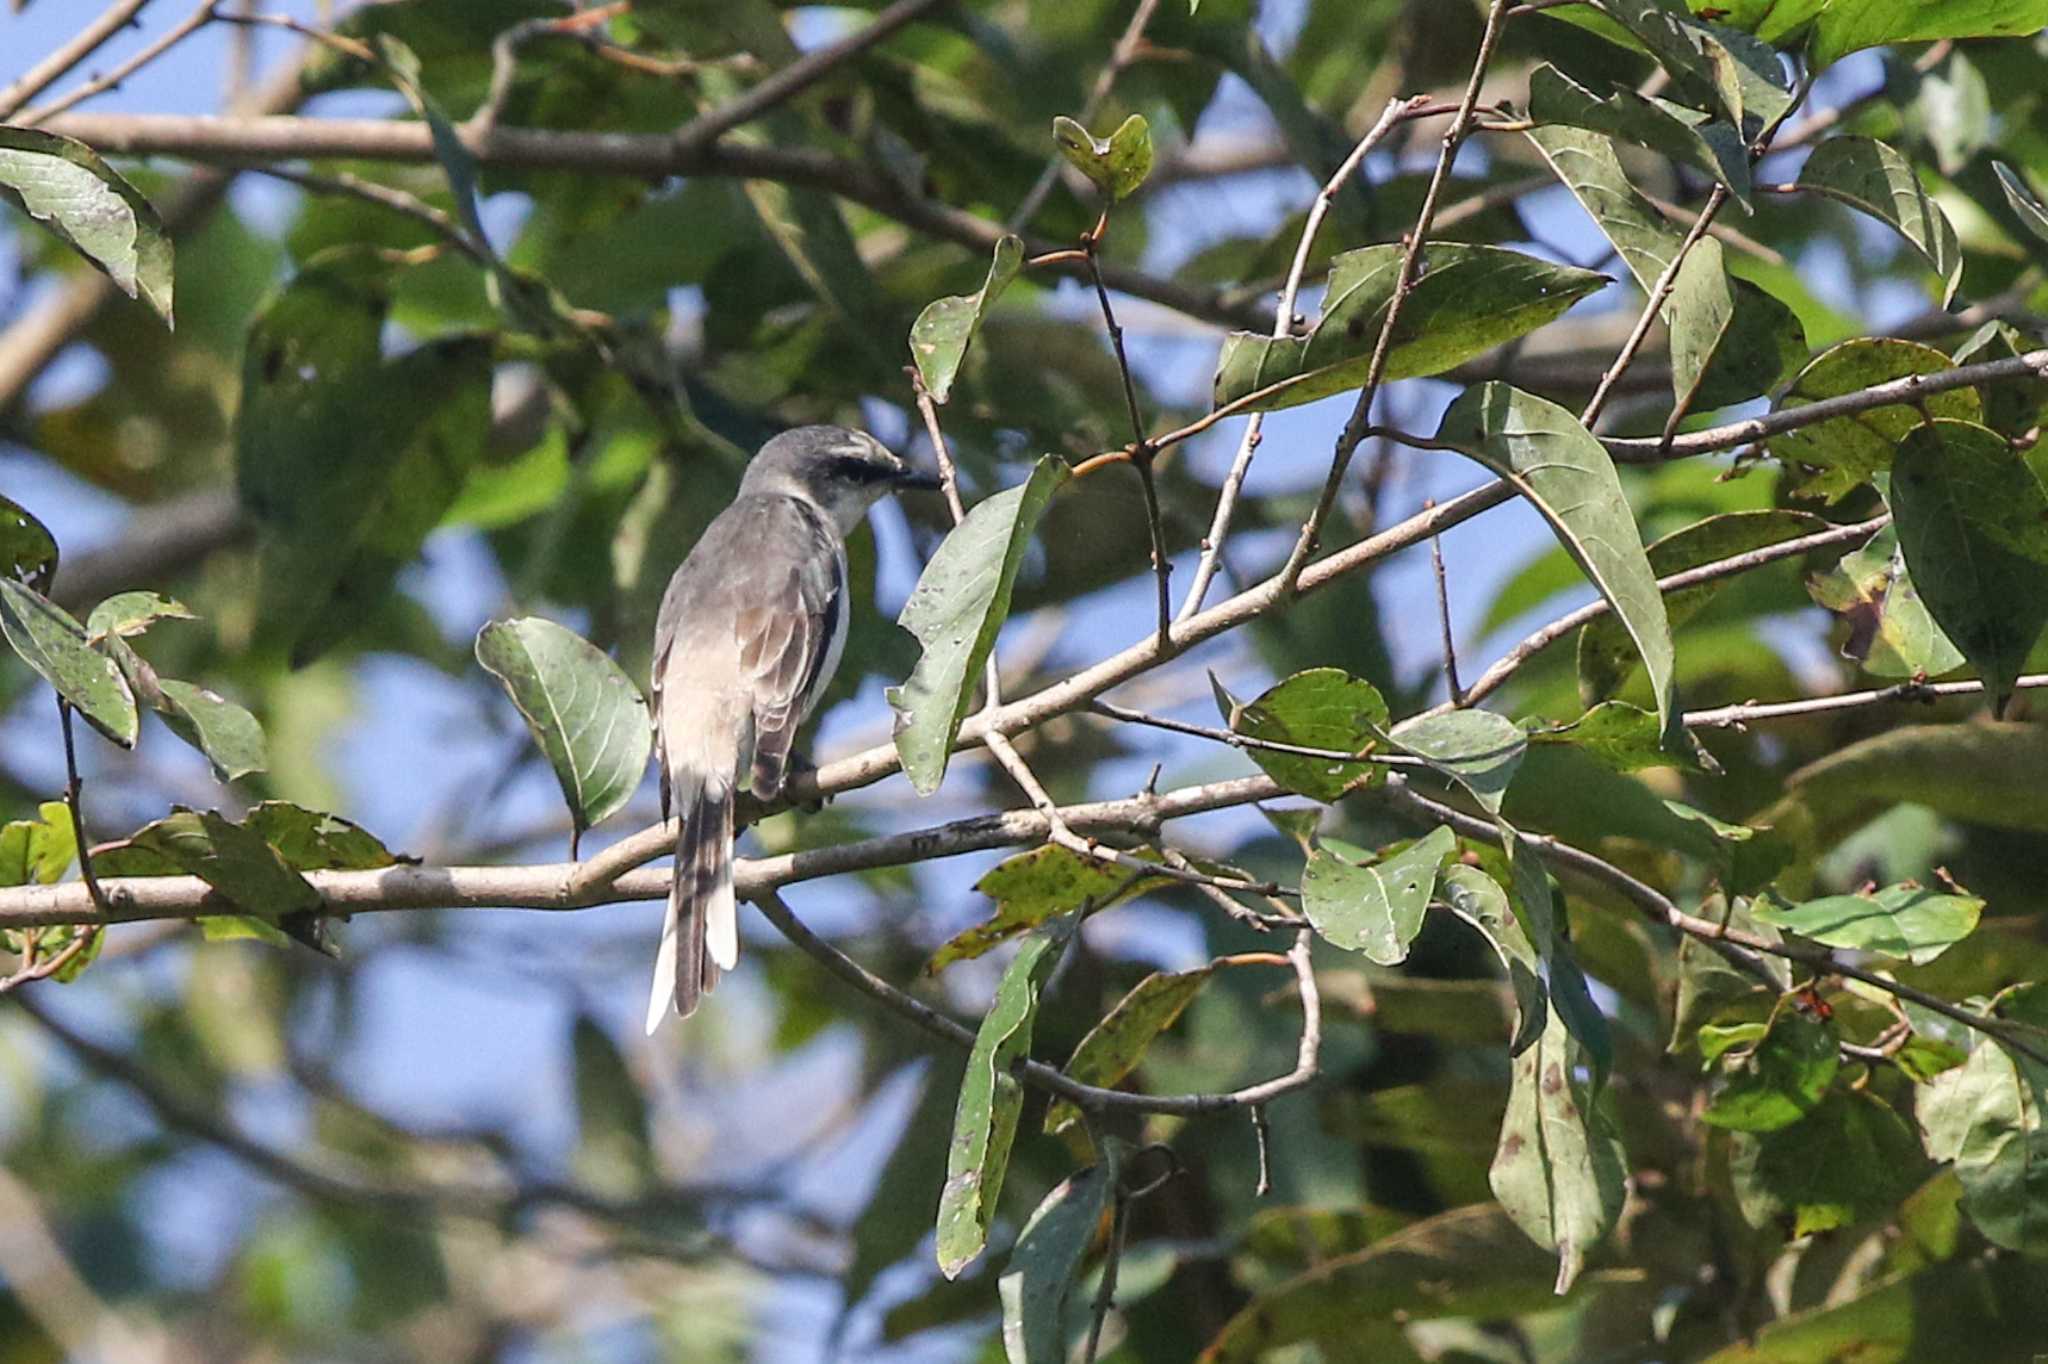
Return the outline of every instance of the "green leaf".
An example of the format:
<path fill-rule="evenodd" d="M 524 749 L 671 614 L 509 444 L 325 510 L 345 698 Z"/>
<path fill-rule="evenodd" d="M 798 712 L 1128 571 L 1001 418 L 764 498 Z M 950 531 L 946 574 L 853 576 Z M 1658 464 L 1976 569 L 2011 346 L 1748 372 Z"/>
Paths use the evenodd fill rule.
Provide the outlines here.
<path fill-rule="evenodd" d="M 1438 1214 L 1386 1235 L 1359 1252 L 1327 1260 L 1304 1273 L 1259 1292 L 1223 1328 L 1200 1357 L 1202 1364 L 1250 1364 L 1289 1344 L 1333 1337 L 1355 1340 L 1361 1324 L 1398 1315 L 1404 1323 L 1449 1317 L 1506 1318 L 1554 1306 L 1555 1266 L 1496 1205 L 1478 1205 Z"/>
<path fill-rule="evenodd" d="M 1024 943 L 998 983 L 995 997 L 978 1030 L 961 1084 L 938 1213 L 936 1255 L 944 1276 L 955 1279 L 984 1249 L 1004 1179 L 1022 1104 L 1022 1084 L 1011 1072 L 1012 1064 L 1028 1054 L 1040 991 L 1059 959 L 1073 928 L 1070 921 L 1060 921 L 1040 930 Z"/>
<path fill-rule="evenodd" d="M 2048 418 L 2048 386 L 2038 374 L 2029 372 L 2016 377 L 1981 383 L 1975 386 L 1983 401 L 1983 423 L 2016 442 L 2016 448 L 2025 448 L 2019 443 Z M 1995 320 L 1986 323 L 1954 348 L 1953 359 L 1958 366 L 2018 358 L 2034 351 L 2037 345 L 2011 323 Z M 2038 454 L 2029 459 L 2038 473 L 2042 471 Z"/>
<path fill-rule="evenodd" d="M 1659 539 L 1644 550 L 1653 575 L 1660 579 L 1824 529 L 1828 523 L 1808 513 L 1783 509 L 1728 512 L 1692 524 Z M 1637 665 L 1637 654 L 1627 630 L 1613 615 L 1596 619 L 1580 629 L 1576 648 L 1581 700 L 1589 706 L 1613 696 L 1628 682 Z M 1703 611 L 1733 580 L 1724 578 L 1664 594 L 1666 618 L 1674 631 Z"/>
<path fill-rule="evenodd" d="M 117 594 L 101 601 L 90 613 L 85 624 L 89 642 L 96 643 L 111 637 L 129 638 L 139 636 L 159 619 L 196 619 L 194 613 L 177 601 L 149 591 L 131 591 Z"/>
<path fill-rule="evenodd" d="M 610 817 L 625 805 L 643 778 L 652 744 L 652 730 L 646 703 L 635 683 L 604 653 L 572 631 L 544 618 L 527 617 L 487 623 L 478 634 L 474 648 L 480 664 L 500 680 L 554 771 L 578 833 Z"/>
<path fill-rule="evenodd" d="M 1749 400 L 1770 390 L 1807 352 L 1804 331 L 1797 317 L 1780 301 L 1744 279 L 1727 280 L 1733 313 L 1720 322 L 1720 306 L 1705 328 L 1695 328 L 1677 315 L 1677 301 L 1668 299 L 1662 312 L 1666 327 L 1686 331 L 1695 361 L 1703 349 L 1713 359 L 1677 392 L 1691 395 L 1691 407 L 1706 410 Z M 1527 135 L 1617 251 L 1645 293 L 1653 291 L 1684 245 L 1685 235 L 1632 187 L 1608 138 L 1571 128 L 1539 127 Z M 1712 281 L 1710 269 L 1695 265 L 1696 278 Z"/>
<path fill-rule="evenodd" d="M 1994 1244 L 2032 1255 L 2048 1254 L 2048 1116 L 2048 1068 L 1989 1040 L 1980 1042 L 1962 1067 L 1941 1073 L 1919 1091 L 1918 1110 L 1930 1153 L 1938 1159 L 1952 1159 L 1964 1192 L 1962 1208 Z M 2042 992 L 2039 984 L 2018 986 L 2000 997 L 1999 1005 Z"/>
<path fill-rule="evenodd" d="M 1812 466 L 1822 472 L 1798 481 L 1795 491 L 1834 500 L 1889 469 L 1899 441 L 1926 417 L 1978 420 L 1982 404 L 1974 389 L 1957 389 L 1916 399 L 1916 405 L 1894 404 L 1828 420 L 1771 436 L 1766 443 L 1769 454 L 1785 462 Z M 1937 373 L 1954 367 L 1949 357 L 1934 348 L 1894 338 L 1856 338 L 1838 344 L 1813 360 L 1798 374 L 1777 406 L 1783 412 L 1822 399 L 1848 394 L 1911 375 Z"/>
<path fill-rule="evenodd" d="M 1595 705 L 1577 720 L 1562 726 L 1544 726 L 1530 730 L 1531 743 L 1568 745 L 1587 753 L 1617 773 L 1631 773 L 1649 768 L 1676 766 L 1691 771 L 1715 771 L 1718 766 L 1695 738 L 1685 753 L 1672 753 L 1662 747 L 1660 727 L 1656 715 L 1624 701 L 1610 700 Z"/>
<path fill-rule="evenodd" d="M 1634 642 L 1647 668 L 1667 746 L 1680 747 L 1673 677 L 1675 661 L 1664 604 L 1612 461 L 1598 440 L 1564 408 L 1499 382 L 1468 388 L 1445 413 L 1437 437 L 1455 445 L 1505 479 L 1539 511 L 1612 608 Z"/>
<path fill-rule="evenodd" d="M 1517 1021 L 1509 1045 L 1510 1056 L 1519 1056 L 1544 1032 L 1549 1014 L 1548 990 L 1543 978 L 1541 960 L 1499 883 L 1479 869 L 1455 862 L 1442 873 L 1439 893 L 1444 904 L 1455 914 L 1478 930 L 1493 948 L 1509 978 L 1517 1006 Z"/>
<path fill-rule="evenodd" d="M 171 241 L 149 200 L 82 142 L 33 129 L 0 125 L 0 195 L 41 223 L 109 277 L 124 293 L 149 305 L 169 326 L 173 320 L 173 253 Z"/>
<path fill-rule="evenodd" d="M 570 1165 L 582 1183 L 603 1193 L 623 1198 L 658 1176 L 649 1135 L 647 1098 L 639 1080 L 609 1033 L 589 1013 L 577 1013 L 571 1033 L 577 1139 Z"/>
<path fill-rule="evenodd" d="M 1224 714 L 1234 732 L 1260 740 L 1340 753 L 1368 754 L 1378 747 L 1390 713 L 1377 688 L 1336 668 L 1314 668 L 1289 676 L 1249 704 L 1230 706 Z M 1292 754 L 1257 747 L 1247 750 L 1256 764 L 1277 783 L 1293 792 L 1328 804 L 1355 787 L 1376 785 L 1385 775 L 1376 764 Z"/>
<path fill-rule="evenodd" d="M 1075 1081 L 1112 1089 L 1134 1070 L 1153 1041 L 1172 1025 L 1208 982 L 1215 968 L 1211 965 L 1184 972 L 1154 972 L 1144 978 L 1086 1033 L 1063 1069 Z M 1082 1113 L 1070 1100 L 1060 1099 L 1049 1105 L 1043 1130 L 1054 1135 L 1081 1121 Z"/>
<path fill-rule="evenodd" d="M 899 616 L 899 624 L 919 640 L 923 651 L 909 680 L 887 691 L 887 700 L 898 715 L 895 746 L 915 791 L 928 796 L 940 786 L 961 723 L 971 705 L 974 688 L 1007 614 L 1016 578 L 1035 527 L 1051 499 L 1071 474 L 1057 456 L 1041 458 L 1025 483 L 996 494 L 972 508 L 934 552 Z"/>
<path fill-rule="evenodd" d="M 1082 855 L 1061 845 L 1047 844 L 1007 858 L 982 876 L 973 888 L 996 902 L 994 916 L 955 935 L 935 952 L 924 969 L 932 975 L 957 961 L 975 958 L 1057 916 L 1078 910 L 1088 914 L 1121 903 L 1168 882 L 1166 877 L 1149 877 L 1114 864 Z"/>
<path fill-rule="evenodd" d="M 329 813 L 311 810 L 284 800 L 265 801 L 249 812 L 244 823 L 266 841 L 290 867 L 296 870 L 371 870 L 396 865 L 398 860 L 379 839 L 348 819 Z"/>
<path fill-rule="evenodd" d="M 1918 126 L 1935 156 L 1937 168 L 1951 180 L 1963 172 L 1976 153 L 1992 143 L 1994 126 L 1989 88 L 1979 68 L 1960 50 L 1955 50 L 1934 69 L 1923 74 L 1908 113 L 1908 128 Z"/>
<path fill-rule="evenodd" d="M 1132 114 L 1105 140 L 1094 138 L 1079 122 L 1063 116 L 1053 119 L 1052 138 L 1064 158 L 1115 202 L 1124 199 L 1142 184 L 1153 168 L 1154 152 L 1149 124 L 1142 115 Z"/>
<path fill-rule="evenodd" d="M 1616 1223 L 1626 1196 L 1627 1158 L 1609 1112 L 1596 1102 L 1593 1082 L 1581 1077 L 1582 1049 L 1560 1019 L 1552 1018 L 1535 1045 L 1516 1057 L 1509 1101 L 1488 1181 L 1503 1209 L 1534 1242 L 1559 1256 L 1555 1292 L 1565 1294 L 1580 1275 L 1587 1252 L 1599 1243 Z"/>
<path fill-rule="evenodd" d="M 1975 930 L 1985 902 L 1973 896 L 1941 893 L 1914 884 L 1900 884 L 1867 893 L 1831 896 L 1792 905 L 1761 899 L 1751 908 L 1756 919 L 1829 946 L 1873 952 L 1919 964 L 1931 961 Z"/>
<path fill-rule="evenodd" d="M 249 774 L 267 770 L 267 743 L 261 726 L 250 711 L 206 688 L 176 679 L 163 679 L 158 683 L 163 705 L 157 707 L 173 732 L 204 754 L 221 782 L 231 782 Z"/>
<path fill-rule="evenodd" d="M 1419 932 L 1443 862 L 1456 848 L 1456 835 L 1448 826 L 1439 828 L 1404 849 L 1367 866 L 1355 866 L 1320 846 L 1307 861 L 1301 885 L 1303 911 L 1318 934 L 1336 946 L 1361 953 L 1380 965 L 1394 965 L 1406 959 L 1410 943 Z"/>
<path fill-rule="evenodd" d="M 1002 1340 L 1008 1364 L 1066 1364 L 1068 1353 L 1066 1322 L 1068 1301 L 1080 1277 L 1081 1267 L 1114 1194 L 1115 1172 L 1106 1162 L 1088 1167 L 1060 1182 L 1042 1201 L 1025 1224 L 997 1285 L 1002 1311 Z"/>
<path fill-rule="evenodd" d="M 1816 69 L 1825 67 L 1856 51 L 1880 45 L 1965 38 L 2032 35 L 2048 24 L 2048 0 L 1942 0 L 1937 4 L 1902 4 L 1897 0 L 1830 0 L 1815 22 L 1809 53 Z"/>
<path fill-rule="evenodd" d="M 1558 317 L 1578 300 L 1606 286 L 1609 277 L 1494 246 L 1432 243 L 1423 251 L 1419 277 L 1400 313 L 1383 377 L 1389 380 L 1438 374 L 1519 337 Z M 1264 411 L 1295 406 L 1358 387 L 1364 380 L 1396 286 L 1404 248 L 1384 243 L 1335 256 L 1319 320 L 1306 336 L 1279 338 L 1241 330 L 1226 337 L 1214 381 L 1213 402 L 1218 407 L 1279 383 L 1286 386 L 1241 410 Z"/>
<path fill-rule="evenodd" d="M 38 592 L 47 592 L 54 578 L 59 558 L 59 549 L 54 539 L 40 520 L 10 499 L 0 495 L 0 575 L 21 583 Z"/>
<path fill-rule="evenodd" d="M 58 882 L 77 857 L 78 843 L 69 808 L 63 801 L 47 801 L 39 806 L 40 819 L 11 821 L 0 827 L 0 886 L 47 885 Z"/>
<path fill-rule="evenodd" d="M 1735 127 L 1746 132 L 1774 121 L 1790 107 L 1792 95 L 1776 51 L 1746 33 L 1696 20 L 1681 0 L 1602 0 L 1601 8 L 1647 48 L 1692 98 L 1719 102 Z"/>
<path fill-rule="evenodd" d="M 1415 717 L 1394 727 L 1387 736 L 1400 749 L 1427 762 L 1433 769 L 1460 783 L 1488 813 L 1498 814 L 1502 800 L 1527 749 L 1528 735 L 1519 725 L 1489 710 L 1460 708 L 1433 716 Z"/>
<path fill-rule="evenodd" d="M 1926 1177 L 1926 1162 L 1912 1129 L 1890 1105 L 1866 1091 L 1833 1090 L 1796 1127 L 1765 1133 L 1738 1132 L 1730 1138 L 1729 1173 L 1740 1211 L 1751 1225 L 1761 1227 L 1790 1219 L 1790 1235 L 1799 1237 L 1888 1215 Z"/>
<path fill-rule="evenodd" d="M 89 646 L 84 628 L 69 614 L 26 585 L 9 578 L 0 578 L 0 632 L 26 664 L 51 684 L 59 696 L 113 743 L 132 749 L 138 734 L 140 717 L 130 685 L 114 662 Z"/>
<path fill-rule="evenodd" d="M 945 404 L 963 359 L 989 308 L 1020 272 L 1023 256 L 1022 239 L 1005 233 L 997 242 L 983 287 L 972 295 L 942 297 L 925 306 L 910 331 L 910 349 L 926 388 L 936 403 Z"/>
<path fill-rule="evenodd" d="M 2024 226 L 2038 238 L 2048 242 L 2048 210 L 2017 171 L 2003 163 L 1994 163 L 1993 167 L 2009 205 Z"/>
<path fill-rule="evenodd" d="M 1996 714 L 2001 713 L 2033 646 L 2048 621 L 2048 495 L 2022 459 L 1995 432 L 1970 422 L 1936 420 L 1910 430 L 1899 445 L 1888 491 L 1903 557 L 1934 621 L 1981 673 Z"/>
<path fill-rule="evenodd" d="M 1942 280 L 1941 303 L 1946 306 L 1960 282 L 1963 260 L 1960 240 L 1944 212 L 1922 186 L 1916 169 L 1899 151 L 1870 137 L 1838 136 L 1822 142 L 1803 164 L 1797 186 L 1836 199 L 1888 224 L 1908 242 Z"/>
<path fill-rule="evenodd" d="M 163 874 L 166 867 L 204 880 L 243 913 L 272 924 L 290 914 L 312 913 L 324 904 L 319 893 L 271 847 L 254 828 L 236 824 L 216 812 L 179 809 L 95 855 L 95 869 L 108 876 Z"/>
<path fill-rule="evenodd" d="M 1710 1125 L 1750 1132 L 1768 1132 L 1793 1125 L 1816 1107 L 1829 1088 L 1839 1066 L 1837 1039 L 1830 1025 L 1782 1004 L 1761 1040 L 1739 1052 L 1721 1055 L 1712 1097 L 1701 1117 Z"/>
<path fill-rule="evenodd" d="M 1620 139 L 1651 150 L 1725 185 L 1746 211 L 1750 208 L 1751 176 L 1747 151 L 1736 128 L 1699 111 L 1617 86 L 1602 97 L 1547 63 L 1530 73 L 1529 116 L 1538 123 L 1563 124 Z"/>
<path fill-rule="evenodd" d="M 1842 654 L 1858 661 L 1866 672 L 1889 678 L 1937 677 L 1964 666 L 1964 657 L 1933 620 L 1912 581 L 1899 548 L 1895 527 L 1885 526 L 1864 546 L 1809 580 L 1808 592 L 1816 603 L 1844 617 L 1850 629 Z"/>

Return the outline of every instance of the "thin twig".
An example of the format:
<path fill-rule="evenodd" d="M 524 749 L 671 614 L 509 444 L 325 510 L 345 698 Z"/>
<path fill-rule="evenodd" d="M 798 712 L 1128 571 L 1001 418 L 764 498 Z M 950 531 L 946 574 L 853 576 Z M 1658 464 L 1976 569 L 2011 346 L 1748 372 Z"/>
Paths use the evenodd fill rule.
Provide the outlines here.
<path fill-rule="evenodd" d="M 33 126 L 94 96 L 118 87 L 127 79 L 213 20 L 221 0 L 201 0 L 200 4 L 182 21 L 136 53 L 104 74 L 99 74 L 45 106 L 24 110 L 13 121 L 19 126 Z"/>
<path fill-rule="evenodd" d="M 1808 716 L 1895 702 L 1931 702 L 1939 698 L 1981 694 L 1985 688 L 1980 679 L 1946 682 L 1906 681 L 1887 687 L 1773 703 L 1751 701 L 1685 713 L 1685 726 L 1690 729 L 1741 728 L 1751 723 Z M 2011 684 L 2014 691 L 2048 687 L 2048 673 L 2023 675 Z"/>
<path fill-rule="evenodd" d="M 1086 708 L 1107 718 L 1207 739 L 1244 750 L 1258 750 L 1334 762 L 1353 763 L 1363 762 L 1392 766 L 1428 766 L 1423 760 L 1406 755 L 1379 752 L 1373 749 L 1355 753 L 1332 749 L 1268 740 L 1230 730 L 1155 715 L 1095 699 Z"/>
<path fill-rule="evenodd" d="M 1091 1318 L 1082 1364 L 1096 1364 L 1101 1337 L 1109 1313 L 1113 1306 L 1119 1266 L 1127 1230 L 1131 1198 L 1119 1187 L 1112 1190 L 1113 1208 L 1101 1279 L 1091 1312 Z M 1261 1108 L 1253 1108 L 1254 1113 L 1262 1112 Z"/>
<path fill-rule="evenodd" d="M 83 27 L 71 39 L 0 91 L 0 123 L 10 120 L 38 95 L 59 80 L 124 29 L 132 25 L 150 0 L 117 0 L 95 19 Z"/>
<path fill-rule="evenodd" d="M 277 166 L 251 166 L 251 172 L 297 185 L 314 193 L 352 197 L 371 203 L 421 223 L 478 264 L 488 266 L 491 262 L 491 252 L 450 215 L 412 194 L 345 171 L 318 173 Z"/>
<path fill-rule="evenodd" d="M 1272 1188 L 1269 1147 L 1270 1137 L 1268 1119 L 1263 1105 L 1252 1107 L 1249 1111 L 1255 1142 L 1257 1162 L 1257 1172 L 1254 1197 L 1262 1199 L 1270 1195 Z"/>
<path fill-rule="evenodd" d="M 103 916 L 102 922 L 112 922 L 113 915 L 108 899 L 93 868 L 91 850 L 92 842 L 83 819 L 81 804 L 82 782 L 77 762 L 71 705 L 60 695 L 57 700 L 67 774 L 64 796 L 72 820 L 81 877 L 93 906 Z"/>

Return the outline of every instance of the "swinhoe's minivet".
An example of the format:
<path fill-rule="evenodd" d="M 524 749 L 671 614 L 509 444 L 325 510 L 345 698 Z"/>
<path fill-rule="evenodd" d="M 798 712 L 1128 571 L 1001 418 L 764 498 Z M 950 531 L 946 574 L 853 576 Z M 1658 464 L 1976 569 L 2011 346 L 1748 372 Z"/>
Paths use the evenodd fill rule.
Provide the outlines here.
<path fill-rule="evenodd" d="M 735 798 L 742 784 L 763 800 L 780 794 L 797 732 L 827 688 L 841 658 L 849 617 L 845 539 L 875 502 L 896 489 L 938 489 L 939 479 L 915 470 L 870 435 L 841 427 L 808 425 L 771 438 L 749 463 L 734 501 L 713 521 L 672 577 L 660 606 L 653 654 L 653 715 L 664 821 L 679 816 L 675 868 L 645 1026 L 651 1035 L 670 1009 L 686 1018 L 737 959 L 737 916 L 732 881 Z"/>

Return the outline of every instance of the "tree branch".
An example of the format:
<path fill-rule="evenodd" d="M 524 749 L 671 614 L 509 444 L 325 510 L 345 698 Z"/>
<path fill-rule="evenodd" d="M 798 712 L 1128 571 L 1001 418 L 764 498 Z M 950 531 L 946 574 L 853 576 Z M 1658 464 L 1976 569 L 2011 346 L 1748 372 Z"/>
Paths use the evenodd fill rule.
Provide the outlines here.
<path fill-rule="evenodd" d="M 60 79 L 123 30 L 131 25 L 150 0 L 117 0 L 95 19 L 77 32 L 70 40 L 0 91 L 0 123 L 11 119 L 39 94 Z"/>

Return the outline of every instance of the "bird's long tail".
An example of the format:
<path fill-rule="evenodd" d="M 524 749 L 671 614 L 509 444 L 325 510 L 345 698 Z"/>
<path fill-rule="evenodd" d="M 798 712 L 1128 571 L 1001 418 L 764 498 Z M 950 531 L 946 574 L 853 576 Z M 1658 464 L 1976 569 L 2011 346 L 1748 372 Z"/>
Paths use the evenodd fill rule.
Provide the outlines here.
<path fill-rule="evenodd" d="M 678 1016 L 687 1018 L 737 959 L 737 914 L 733 890 L 734 794 L 732 781 L 711 779 L 674 792 L 680 824 L 672 882 L 646 1022 L 646 1031 L 651 1035 L 671 1010 Z"/>

